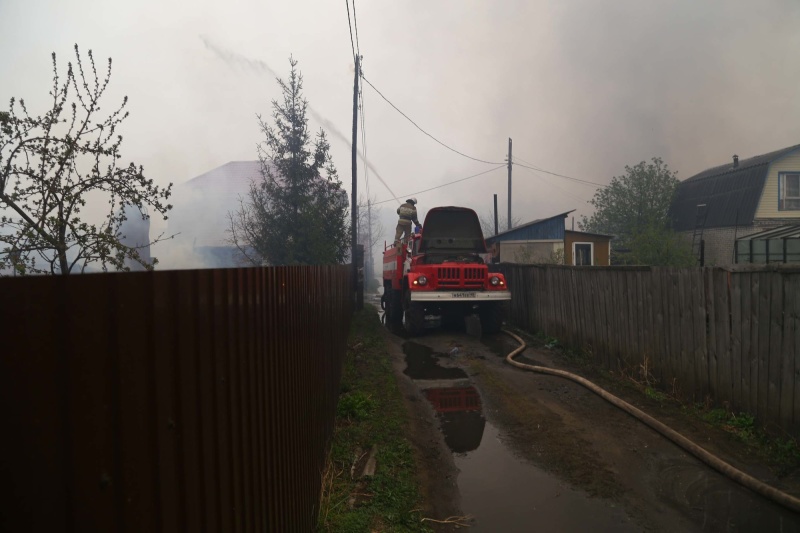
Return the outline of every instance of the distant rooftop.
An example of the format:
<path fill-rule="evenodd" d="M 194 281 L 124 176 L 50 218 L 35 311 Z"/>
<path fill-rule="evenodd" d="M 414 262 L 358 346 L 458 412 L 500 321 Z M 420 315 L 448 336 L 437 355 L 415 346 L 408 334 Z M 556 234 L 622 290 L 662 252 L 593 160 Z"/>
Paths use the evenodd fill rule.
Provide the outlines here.
<path fill-rule="evenodd" d="M 211 170 L 175 187 L 172 200 L 174 207 L 169 216 L 169 231 L 181 233 L 175 239 L 194 247 L 211 246 L 228 246 L 228 236 L 226 232 L 229 227 L 228 213 L 238 211 L 240 198 L 246 198 L 252 182 L 261 179 L 261 162 L 257 161 L 232 161 Z"/>
<path fill-rule="evenodd" d="M 706 228 L 729 227 L 740 225 L 752 225 L 768 172 L 771 163 L 799 149 L 800 145 L 795 145 L 765 154 L 739 160 L 737 166 L 732 162 L 707 169 L 685 180 L 679 184 L 669 212 L 675 231 L 686 231 L 694 228 L 698 204 L 707 204 Z"/>

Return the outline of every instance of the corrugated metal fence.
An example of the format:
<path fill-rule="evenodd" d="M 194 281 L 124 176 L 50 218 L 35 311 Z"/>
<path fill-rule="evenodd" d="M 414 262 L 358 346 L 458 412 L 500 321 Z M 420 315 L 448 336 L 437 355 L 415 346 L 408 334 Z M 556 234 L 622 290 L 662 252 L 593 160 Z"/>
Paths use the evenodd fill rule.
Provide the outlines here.
<path fill-rule="evenodd" d="M 173 271 L 146 273 L 0 279 L 0 476 L 5 493 L 0 504 L 0 531 L 310 531 L 315 525 L 326 445 L 330 438 L 351 312 L 350 268 L 333 266 Z"/>
<path fill-rule="evenodd" d="M 579 267 L 502 265 L 512 291 L 511 319 L 531 331 L 540 331 L 572 347 L 590 350 L 597 362 L 612 370 L 623 368 L 639 374 L 646 360 L 648 373 L 655 377 L 662 388 L 688 399 L 701 400 L 709 396 L 718 404 L 752 413 L 762 424 L 774 424 L 796 435 L 800 434 L 800 269 L 767 267 L 726 270 L 718 268 L 614 267 Z"/>

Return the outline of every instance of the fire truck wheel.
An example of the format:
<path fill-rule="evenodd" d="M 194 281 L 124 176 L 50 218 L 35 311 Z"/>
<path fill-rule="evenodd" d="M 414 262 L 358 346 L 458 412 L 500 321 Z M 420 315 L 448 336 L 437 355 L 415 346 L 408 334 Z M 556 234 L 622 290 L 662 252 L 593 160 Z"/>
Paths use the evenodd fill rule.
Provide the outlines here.
<path fill-rule="evenodd" d="M 423 304 L 418 303 L 410 303 L 405 311 L 403 323 L 406 330 L 410 335 L 415 336 L 421 335 L 424 331 L 425 317 Z"/>
<path fill-rule="evenodd" d="M 482 332 L 490 334 L 500 332 L 502 327 L 504 318 L 504 309 L 501 303 L 491 303 L 482 307 L 479 312 Z"/>
<path fill-rule="evenodd" d="M 386 320 L 387 327 L 393 324 L 398 324 L 402 323 L 403 315 L 401 296 L 399 292 L 389 289 L 386 290 L 385 302 Z"/>

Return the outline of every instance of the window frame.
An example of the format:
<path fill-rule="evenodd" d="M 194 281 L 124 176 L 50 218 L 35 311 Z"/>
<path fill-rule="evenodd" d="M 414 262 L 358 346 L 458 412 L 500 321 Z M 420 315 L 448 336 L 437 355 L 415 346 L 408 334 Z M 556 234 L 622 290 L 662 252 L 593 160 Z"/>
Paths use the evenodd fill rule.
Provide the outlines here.
<path fill-rule="evenodd" d="M 590 255 L 589 257 L 590 261 L 590 265 L 580 265 L 583 266 L 595 266 L 594 242 L 572 242 L 572 266 L 578 266 L 576 263 L 576 245 L 590 245 Z"/>
<path fill-rule="evenodd" d="M 788 208 L 784 206 L 787 198 L 785 195 L 786 183 L 786 176 L 797 176 L 798 182 L 798 187 L 800 187 L 800 171 L 787 171 L 778 173 L 778 211 L 800 211 L 800 196 L 792 196 L 788 198 L 799 203 L 798 207 L 794 208 Z"/>

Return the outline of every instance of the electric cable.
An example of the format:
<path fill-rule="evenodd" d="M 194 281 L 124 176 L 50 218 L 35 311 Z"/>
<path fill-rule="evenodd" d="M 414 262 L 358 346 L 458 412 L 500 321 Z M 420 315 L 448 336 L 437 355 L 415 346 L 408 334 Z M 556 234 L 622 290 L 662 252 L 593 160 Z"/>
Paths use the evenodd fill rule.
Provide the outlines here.
<path fill-rule="evenodd" d="M 356 50 L 359 57 L 361 56 L 360 52 L 360 48 L 358 32 L 357 16 L 356 11 L 355 0 L 352 0 L 353 6 L 353 25 L 355 29 L 355 36 Z"/>
<path fill-rule="evenodd" d="M 524 340 L 517 335 L 505 329 L 501 330 L 521 344 L 506 356 L 506 361 L 513 366 L 538 373 L 560 377 L 576 382 L 650 427 L 707 465 L 748 489 L 793 511 L 800 512 L 800 498 L 784 492 L 755 478 L 738 469 L 709 452 L 689 439 L 636 407 L 613 395 L 604 389 L 581 376 L 561 370 L 540 366 L 521 363 L 512 359 L 517 355 L 525 350 L 527 345 Z"/>
<path fill-rule="evenodd" d="M 369 203 L 370 199 L 368 167 L 367 162 L 367 151 L 365 127 L 365 109 L 363 96 L 363 92 L 359 89 L 359 96 L 361 112 L 360 120 L 361 122 L 361 132 L 363 152 L 362 163 L 363 161 L 365 185 L 367 195 L 367 202 Z"/>
<path fill-rule="evenodd" d="M 394 104 L 365 77 L 362 70 L 361 78 L 382 98 L 392 107 L 412 124 L 420 131 L 442 146 L 451 151 L 466 158 L 479 162 L 494 165 L 505 165 L 505 163 L 488 161 L 470 156 L 453 148 L 436 138 L 421 127 Z"/>
<path fill-rule="evenodd" d="M 554 187 L 562 193 L 562 194 L 580 202 L 588 202 L 588 200 L 579 197 L 567 191 L 559 185 L 553 180 L 547 180 L 545 177 L 530 169 L 525 169 L 534 174 L 538 177 L 542 179 L 545 185 Z"/>
<path fill-rule="evenodd" d="M 560 174 L 537 167 L 525 165 L 520 163 L 514 163 L 512 159 L 513 165 L 532 170 L 571 180 L 585 185 L 592 186 L 596 188 L 606 188 L 609 186 L 606 185 L 577 178 Z"/>
<path fill-rule="evenodd" d="M 536 166 L 537 165 L 520 157 L 516 155 L 515 155 L 511 158 L 514 159 L 518 160 L 522 161 L 522 162 L 532 166 Z"/>
<path fill-rule="evenodd" d="M 350 30 L 350 34 L 351 48 L 353 53 L 354 61 L 356 57 L 356 51 L 353 39 L 353 30 L 351 20 L 350 9 L 349 4 L 349 0 L 345 0 L 346 4 L 348 19 L 348 23 Z"/>
<path fill-rule="evenodd" d="M 408 197 L 406 198 L 434 190 L 451 185 L 493 172 L 502 168 L 506 168 L 505 163 L 499 166 L 479 173 L 456 180 L 449 182 L 427 189 L 420 191 L 414 192 L 403 196 Z M 392 199 L 388 199 L 373 203 L 373 205 L 377 205 L 388 202 L 392 201 Z"/>

